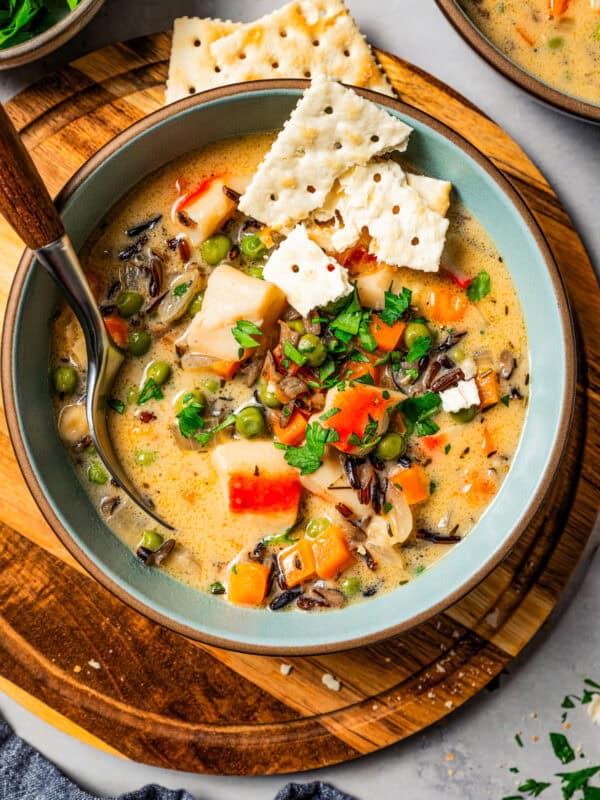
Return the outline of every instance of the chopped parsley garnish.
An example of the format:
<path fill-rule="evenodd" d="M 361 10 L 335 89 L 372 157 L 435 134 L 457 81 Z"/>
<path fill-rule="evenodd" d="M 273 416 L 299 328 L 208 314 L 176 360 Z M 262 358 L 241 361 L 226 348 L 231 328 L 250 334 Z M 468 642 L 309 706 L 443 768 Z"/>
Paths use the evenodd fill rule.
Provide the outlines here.
<path fill-rule="evenodd" d="M 143 404 L 152 399 L 160 400 L 163 398 L 163 394 L 159 386 L 153 378 L 149 378 L 145 383 L 138 397 L 137 401 L 138 405 Z"/>
<path fill-rule="evenodd" d="M 289 544 L 293 543 L 298 540 L 290 536 L 295 526 L 293 526 L 278 534 L 273 534 L 262 538 L 261 543 L 265 545 L 278 544 L 283 544 L 281 543 Z"/>
<path fill-rule="evenodd" d="M 440 396 L 436 393 L 429 392 L 419 397 L 408 398 L 400 403 L 398 407 L 404 417 L 409 435 L 416 429 L 418 437 L 421 437 L 435 433 L 439 430 L 439 426 L 429 418 L 439 411 L 441 404 Z"/>
<path fill-rule="evenodd" d="M 370 372 L 368 372 L 363 375 L 357 378 L 352 378 L 353 382 L 368 385 L 374 386 L 375 384 L 374 380 Z"/>
<path fill-rule="evenodd" d="M 184 282 L 176 286 L 173 290 L 173 295 L 177 297 L 183 296 L 188 290 L 191 282 Z"/>
<path fill-rule="evenodd" d="M 478 302 L 490 293 L 491 287 L 491 281 L 489 273 L 483 269 L 472 281 L 467 290 L 467 297 L 472 302 Z"/>
<path fill-rule="evenodd" d="M 353 337 L 358 334 L 363 314 L 359 299 L 357 286 L 355 284 L 353 293 L 350 302 L 346 304 L 334 319 L 330 323 L 330 328 L 336 336 L 344 341 L 348 341 L 342 334 L 348 334 Z"/>
<path fill-rule="evenodd" d="M 412 300 L 412 292 L 404 287 L 399 295 L 391 292 L 391 285 L 389 290 L 385 291 L 384 295 L 385 305 L 383 311 L 379 314 L 380 318 L 386 325 L 390 327 L 401 318 L 408 308 Z"/>
<path fill-rule="evenodd" d="M 235 423 L 236 418 L 235 414 L 230 414 L 226 419 L 214 428 L 204 432 L 197 432 L 193 438 L 200 442 L 201 446 L 205 446 L 215 434 Z"/>
<path fill-rule="evenodd" d="M 339 434 L 332 428 L 325 429 L 317 422 L 312 422 L 307 427 L 305 443 L 299 447 L 275 443 L 275 447 L 284 450 L 287 463 L 300 469 L 302 475 L 312 474 L 320 467 L 327 443 L 339 441 Z"/>
<path fill-rule="evenodd" d="M 177 415 L 179 430 L 182 436 L 187 439 L 195 437 L 196 434 L 206 426 L 202 416 L 203 406 L 195 400 L 186 404 Z"/>
<path fill-rule="evenodd" d="M 372 318 L 371 312 L 364 312 L 359 326 L 358 335 L 359 340 L 364 349 L 371 353 L 377 350 L 378 345 L 370 329 Z"/>
<path fill-rule="evenodd" d="M 111 396 L 108 400 L 108 404 L 110 408 L 119 414 L 123 414 L 126 406 L 124 402 Z"/>
<path fill-rule="evenodd" d="M 283 347 L 283 351 L 284 355 L 296 364 L 302 367 L 306 362 L 308 358 L 304 355 L 288 340 L 284 342 Z"/>
<path fill-rule="evenodd" d="M 417 575 L 421 574 L 426 570 L 426 566 L 424 565 L 418 565 L 415 570 L 415 575 Z"/>
<path fill-rule="evenodd" d="M 539 782 L 534 780 L 530 778 L 518 787 L 518 791 L 523 792 L 528 795 L 532 797 L 537 797 L 544 791 L 552 785 L 547 782 Z"/>
<path fill-rule="evenodd" d="M 334 407 L 320 416 L 319 418 L 321 421 L 325 421 L 339 413 L 341 409 L 336 407 Z"/>
<path fill-rule="evenodd" d="M 415 362 L 417 361 L 429 352 L 432 342 L 432 338 L 429 336 L 423 336 L 417 338 L 406 355 L 406 362 Z"/>
<path fill-rule="evenodd" d="M 506 407 L 508 407 L 511 399 L 510 394 L 509 396 L 508 394 L 501 397 L 500 400 Z"/>
<path fill-rule="evenodd" d="M 369 415 L 369 421 L 365 427 L 362 439 L 354 432 L 351 433 L 348 438 L 348 443 L 354 446 L 363 448 L 370 447 L 378 443 L 381 437 L 377 432 L 378 430 L 378 422 Z"/>
<path fill-rule="evenodd" d="M 555 754 L 564 765 L 571 762 L 576 758 L 575 753 L 564 735 L 560 733 L 549 733 L 550 741 Z"/>
<path fill-rule="evenodd" d="M 431 496 L 436 490 L 437 488 L 437 485 L 435 481 L 431 480 L 429 486 L 429 490 Z"/>
<path fill-rule="evenodd" d="M 446 455 L 449 454 L 449 453 L 451 449 L 451 444 L 449 443 L 447 444 L 446 444 L 444 448 L 444 452 Z"/>
<path fill-rule="evenodd" d="M 392 510 L 393 508 L 393 504 L 389 502 L 385 502 L 383 508 L 385 514 L 389 514 Z"/>
<path fill-rule="evenodd" d="M 261 343 L 254 338 L 256 336 L 262 337 L 262 330 L 253 322 L 246 320 L 238 320 L 232 329 L 232 333 L 237 342 L 245 349 L 250 349 L 258 347 Z"/>
<path fill-rule="evenodd" d="M 517 745 L 521 748 L 523 747 L 523 743 L 520 734 L 516 734 L 514 738 Z"/>
<path fill-rule="evenodd" d="M 221 582 L 217 581 L 211 583 L 209 589 L 211 594 L 216 595 L 221 595 L 225 593 L 225 588 Z"/>
<path fill-rule="evenodd" d="M 409 377 L 414 381 L 415 380 L 419 377 L 419 373 L 418 370 L 412 368 L 410 369 L 405 370 L 405 374 Z"/>

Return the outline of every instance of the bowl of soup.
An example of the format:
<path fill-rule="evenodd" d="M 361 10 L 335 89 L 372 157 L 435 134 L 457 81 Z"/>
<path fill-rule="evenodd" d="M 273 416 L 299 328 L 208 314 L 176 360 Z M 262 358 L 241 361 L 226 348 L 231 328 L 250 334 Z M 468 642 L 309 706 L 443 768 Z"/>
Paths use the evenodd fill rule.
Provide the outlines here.
<path fill-rule="evenodd" d="M 495 68 L 537 98 L 565 112 L 593 122 L 600 122 L 600 4 L 595 0 L 493 0 L 438 0 L 438 4 L 449 20 L 468 43 Z"/>
<path fill-rule="evenodd" d="M 451 130 L 419 111 L 371 92 L 325 83 L 323 100 L 306 81 L 268 81 L 214 90 L 157 111 L 108 143 L 72 179 L 57 201 L 111 335 L 127 356 L 107 404 L 110 431 L 120 459 L 156 511 L 174 530 L 154 525 L 110 479 L 89 438 L 84 410 L 86 351 L 79 325 L 43 269 L 26 253 L 15 276 L 5 322 L 2 353 L 3 387 L 11 437 L 30 490 L 59 538 L 91 574 L 124 601 L 161 624 L 205 642 L 243 651 L 292 654 L 348 649 L 406 630 L 448 606 L 485 577 L 518 539 L 548 490 L 566 439 L 574 396 L 574 343 L 567 299 L 548 245 L 517 193 L 485 157 Z"/>

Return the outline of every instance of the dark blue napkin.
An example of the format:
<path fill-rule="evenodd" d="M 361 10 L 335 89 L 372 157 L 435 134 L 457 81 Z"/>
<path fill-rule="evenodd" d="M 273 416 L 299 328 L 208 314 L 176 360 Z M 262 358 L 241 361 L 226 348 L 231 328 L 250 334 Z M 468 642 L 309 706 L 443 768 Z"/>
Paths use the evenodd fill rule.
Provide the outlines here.
<path fill-rule="evenodd" d="M 0 800 L 101 800 L 97 796 L 89 794 L 76 786 L 52 764 L 15 734 L 7 723 L 0 721 Z M 289 783 L 277 795 L 275 800 L 354 800 L 328 784 L 319 781 L 306 784 Z M 112 800 L 195 800 L 187 791 L 169 790 L 153 784 Z"/>

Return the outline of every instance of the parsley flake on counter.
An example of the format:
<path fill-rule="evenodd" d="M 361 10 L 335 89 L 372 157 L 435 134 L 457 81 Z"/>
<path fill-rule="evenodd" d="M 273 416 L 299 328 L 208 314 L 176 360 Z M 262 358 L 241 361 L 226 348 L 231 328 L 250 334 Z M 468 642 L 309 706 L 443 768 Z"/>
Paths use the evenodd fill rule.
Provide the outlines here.
<path fill-rule="evenodd" d="M 236 341 L 245 349 L 250 349 L 258 347 L 261 343 L 254 338 L 256 336 L 262 337 L 262 330 L 253 322 L 246 320 L 238 320 L 235 325 L 231 330 Z"/>
<path fill-rule="evenodd" d="M 276 442 L 275 447 L 284 450 L 287 463 L 300 469 L 302 475 L 311 474 L 319 468 L 325 451 L 325 445 L 330 442 L 339 441 L 339 434 L 333 428 L 325 429 L 317 422 L 312 422 L 307 427 L 305 443 L 301 446 L 297 447 Z"/>
<path fill-rule="evenodd" d="M 537 797 L 544 791 L 552 785 L 548 782 L 539 782 L 530 778 L 518 787 L 518 791 L 527 794 L 532 797 Z"/>
<path fill-rule="evenodd" d="M 564 765 L 571 762 L 576 758 L 575 754 L 566 737 L 560 733 L 550 733 L 549 736 L 555 754 Z"/>

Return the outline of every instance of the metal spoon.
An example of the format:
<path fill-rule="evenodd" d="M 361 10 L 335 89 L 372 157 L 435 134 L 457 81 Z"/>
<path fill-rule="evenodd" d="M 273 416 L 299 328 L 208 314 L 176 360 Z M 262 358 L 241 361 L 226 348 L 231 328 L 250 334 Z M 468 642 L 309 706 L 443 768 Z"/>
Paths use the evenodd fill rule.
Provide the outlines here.
<path fill-rule="evenodd" d="M 60 218 L 40 175 L 5 111 L 0 104 L 0 212 L 62 289 L 84 332 L 88 359 L 86 413 L 91 436 L 99 456 L 111 475 L 131 499 L 156 521 L 172 531 L 172 526 L 160 519 L 150 506 L 148 499 L 143 498 L 124 471 L 117 457 L 108 431 L 107 420 L 108 401 L 115 378 L 125 357 L 109 336 L 78 259 Z"/>

